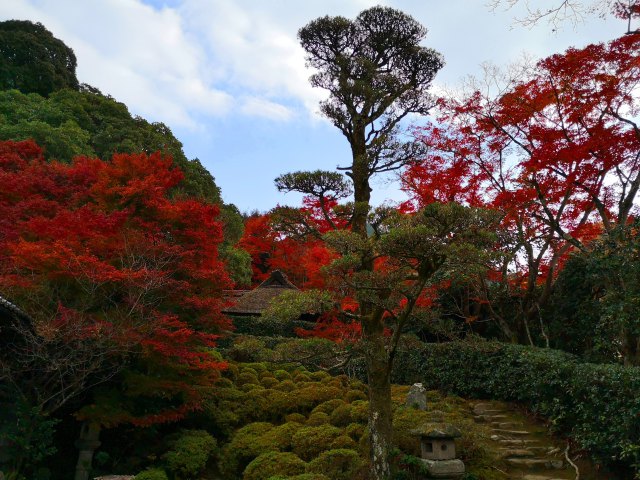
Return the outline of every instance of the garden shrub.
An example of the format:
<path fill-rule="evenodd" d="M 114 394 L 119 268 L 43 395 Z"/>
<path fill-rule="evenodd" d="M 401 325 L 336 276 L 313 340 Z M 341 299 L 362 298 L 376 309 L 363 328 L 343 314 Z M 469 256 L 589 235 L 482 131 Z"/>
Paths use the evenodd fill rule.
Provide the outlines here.
<path fill-rule="evenodd" d="M 294 435 L 292 440 L 293 452 L 303 459 L 308 461 L 319 455 L 322 451 L 329 450 L 332 443 L 336 438 L 342 434 L 341 430 L 333 426 L 327 424 L 318 426 L 306 426 L 299 429 Z"/>
<path fill-rule="evenodd" d="M 291 378 L 291 374 L 285 370 L 280 369 L 273 372 L 275 378 L 279 380 L 280 381 L 286 380 L 290 380 Z"/>
<path fill-rule="evenodd" d="M 164 470 L 156 468 L 152 468 L 154 469 L 149 469 L 139 473 L 134 478 L 134 480 L 168 480 L 167 475 Z"/>
<path fill-rule="evenodd" d="M 312 413 L 321 412 L 329 415 L 338 407 L 345 404 L 344 400 L 336 398 L 321 403 L 312 410 Z"/>
<path fill-rule="evenodd" d="M 577 357 L 559 351 L 493 342 L 472 343 L 468 342 L 453 342 L 445 344 L 430 344 L 410 352 L 400 352 L 396 363 L 403 365 L 401 375 L 410 383 L 421 381 L 430 387 L 472 398 L 487 398 L 518 402 L 528 406 L 531 410 L 548 418 L 555 429 L 570 437 L 596 460 L 609 465 L 622 465 L 640 472 L 640 456 L 640 368 L 617 365 L 581 363 Z"/>
<path fill-rule="evenodd" d="M 353 401 L 360 400 L 368 400 L 368 395 L 364 392 L 362 390 L 358 390 L 352 389 L 347 392 L 345 398 L 347 402 L 352 403 Z"/>
<path fill-rule="evenodd" d="M 245 370 L 240 373 L 236 381 L 237 385 L 241 386 L 245 384 L 252 384 L 259 385 L 260 382 L 255 372 L 250 372 Z"/>
<path fill-rule="evenodd" d="M 168 470 L 173 473 L 177 479 L 190 479 L 196 477 L 205 467 L 209 458 L 216 452 L 217 442 L 210 434 L 203 430 L 183 430 L 172 444 L 171 449 L 162 456 Z"/>
<path fill-rule="evenodd" d="M 266 376 L 268 377 L 263 377 L 261 380 L 261 385 L 266 388 L 271 388 L 280 383 L 276 378 Z"/>
<path fill-rule="evenodd" d="M 317 426 L 329 423 L 330 418 L 326 413 L 322 412 L 315 412 L 310 415 L 306 422 L 306 425 L 313 426 Z"/>
<path fill-rule="evenodd" d="M 369 405 L 368 401 L 361 400 L 357 400 L 351 403 L 351 416 L 353 422 L 364 423 L 368 422 L 368 409 Z"/>
<path fill-rule="evenodd" d="M 360 423 L 352 423 L 347 426 L 345 430 L 345 434 L 349 436 L 357 442 L 363 435 L 365 431 L 365 425 Z"/>
<path fill-rule="evenodd" d="M 306 422 L 306 418 L 304 415 L 297 413 L 292 413 L 285 416 L 285 420 L 288 422 L 295 422 L 300 423 L 302 424 Z"/>
<path fill-rule="evenodd" d="M 340 427 L 345 427 L 352 422 L 352 406 L 348 404 L 344 404 L 337 407 L 331 412 L 330 417 L 330 423 L 335 426 Z"/>
<path fill-rule="evenodd" d="M 234 478 L 238 476 L 249 462 L 262 453 L 274 450 L 273 445 L 264 445 L 259 442 L 260 437 L 274 428 L 273 424 L 265 422 L 256 422 L 247 425 L 237 430 L 229 442 L 223 447 L 218 464 L 221 473 L 227 478 Z"/>
<path fill-rule="evenodd" d="M 354 450 L 357 449 L 357 445 L 356 441 L 347 435 L 340 435 L 331 443 L 330 448 L 331 450 L 338 449 L 350 449 Z"/>
<path fill-rule="evenodd" d="M 358 471 L 362 466 L 362 462 L 357 452 L 349 449 L 337 449 L 323 452 L 316 458 L 310 462 L 307 468 L 308 472 L 315 473 L 320 473 L 326 475 L 333 480 L 352 480 Z"/>
<path fill-rule="evenodd" d="M 289 452 L 268 452 L 260 455 L 251 462 L 246 468 L 243 475 L 243 480 L 267 480 L 272 477 L 277 475 L 284 476 L 298 475 L 304 473 L 306 469 L 306 463 L 293 453 Z"/>
<path fill-rule="evenodd" d="M 288 392 L 296 389 L 296 385 L 290 380 L 287 379 L 280 381 L 279 385 L 273 387 L 277 389 L 277 390 L 286 391 Z"/>

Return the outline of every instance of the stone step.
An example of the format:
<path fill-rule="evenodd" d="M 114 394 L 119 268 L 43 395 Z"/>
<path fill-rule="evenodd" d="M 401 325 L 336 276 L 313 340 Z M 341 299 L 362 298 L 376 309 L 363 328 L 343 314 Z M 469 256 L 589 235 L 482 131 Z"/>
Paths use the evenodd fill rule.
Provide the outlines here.
<path fill-rule="evenodd" d="M 474 414 L 479 415 L 490 414 L 501 413 L 505 410 L 491 404 L 485 404 L 481 403 L 474 406 L 472 410 Z"/>
<path fill-rule="evenodd" d="M 530 432 L 526 430 L 519 430 L 499 429 L 495 428 L 491 430 L 495 434 L 509 437 L 512 436 L 523 436 L 530 435 Z"/>
<path fill-rule="evenodd" d="M 501 458 L 531 458 L 537 456 L 534 452 L 528 449 L 521 449 L 503 448 L 499 448 Z"/>
<path fill-rule="evenodd" d="M 523 476 L 521 480 L 564 480 L 559 478 L 546 476 L 547 475 L 541 475 L 527 474 Z"/>
<path fill-rule="evenodd" d="M 506 463 L 516 467 L 532 469 L 560 469 L 564 467 L 564 462 L 561 460 L 552 459 L 536 458 L 506 458 L 505 461 Z"/>
<path fill-rule="evenodd" d="M 491 422 L 496 421 L 505 420 L 509 418 L 507 415 L 502 414 L 500 415 L 478 415 L 474 417 L 475 420 L 481 422 Z"/>
<path fill-rule="evenodd" d="M 506 422 L 494 421 L 490 423 L 492 427 L 503 429 L 511 429 L 524 426 L 522 422 Z"/>
<path fill-rule="evenodd" d="M 539 441 L 534 439 L 512 439 L 500 438 L 496 440 L 502 444 L 508 446 L 527 446 L 527 448 L 539 443 Z"/>

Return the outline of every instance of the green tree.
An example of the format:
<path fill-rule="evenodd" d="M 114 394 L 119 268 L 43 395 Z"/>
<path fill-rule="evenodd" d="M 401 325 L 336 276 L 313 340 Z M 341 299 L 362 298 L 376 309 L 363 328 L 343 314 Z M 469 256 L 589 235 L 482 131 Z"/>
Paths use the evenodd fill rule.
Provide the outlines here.
<path fill-rule="evenodd" d="M 369 425 L 371 444 L 372 479 L 384 479 L 390 476 L 388 457 L 392 438 L 390 374 L 395 349 L 386 347 L 384 331 L 384 317 L 391 312 L 397 316 L 396 340 L 420 293 L 434 272 L 442 263 L 440 254 L 419 249 L 412 253 L 404 247 L 416 248 L 414 240 L 435 238 L 427 225 L 405 225 L 395 230 L 395 215 L 388 211 L 379 211 L 370 216 L 371 179 L 374 175 L 395 170 L 414 159 L 421 148 L 415 143 L 402 141 L 399 135 L 401 121 L 411 113 L 425 114 L 432 103 L 427 87 L 443 64 L 441 55 L 420 45 L 426 34 L 426 29 L 411 17 L 397 10 L 380 6 L 363 11 L 353 21 L 343 17 L 322 17 L 311 22 L 298 32 L 309 65 L 318 71 L 311 78 L 312 85 L 328 90 L 329 98 L 320 104 L 321 111 L 346 137 L 351 147 L 352 157 L 349 165 L 337 168 L 346 173 L 352 182 L 336 177 L 336 172 L 299 172 L 281 177 L 275 181 L 280 190 L 301 192 L 314 198 L 330 226 L 336 226 L 329 208 L 338 199 L 348 197 L 352 187 L 354 201 L 349 222 L 350 229 L 328 234 L 327 240 L 342 256 L 334 265 L 334 272 L 353 288 L 359 302 L 359 310 L 355 316 L 362 327 L 363 343 L 368 373 L 370 400 Z M 386 255 L 392 256 L 398 263 L 387 272 L 375 271 L 375 260 Z M 398 295 L 406 299 L 405 308 L 396 312 Z M 291 210 L 281 212 L 280 219 L 291 218 Z M 368 224 L 377 232 L 370 239 Z M 305 229 L 310 223 L 296 222 Z M 390 228 L 386 236 L 380 233 Z"/>
<path fill-rule="evenodd" d="M 17 89 L 24 93 L 37 93 L 43 96 L 47 96 L 56 91 L 65 88 L 78 89 L 79 85 L 76 75 L 76 58 L 72 49 L 56 38 L 41 24 L 28 21 L 11 20 L 0 22 L 0 89 Z"/>

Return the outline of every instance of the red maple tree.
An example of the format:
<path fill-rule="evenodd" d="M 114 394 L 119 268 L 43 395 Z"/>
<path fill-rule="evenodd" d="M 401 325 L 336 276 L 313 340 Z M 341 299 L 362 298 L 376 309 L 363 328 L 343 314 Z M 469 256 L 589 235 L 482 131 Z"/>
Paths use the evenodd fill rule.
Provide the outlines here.
<path fill-rule="evenodd" d="M 516 81 L 506 92 L 494 98 L 477 91 L 461 100 L 440 100 L 441 117 L 418 133 L 422 141 L 430 147 L 429 155 L 403 173 L 404 186 L 419 207 L 435 201 L 456 201 L 472 205 L 482 205 L 501 211 L 509 250 L 498 276 L 512 293 L 520 296 L 522 308 L 521 322 L 513 332 L 506 323 L 502 325 L 507 336 L 530 339 L 527 322 L 538 315 L 540 305 L 549 297 L 559 268 L 570 249 L 584 249 L 588 242 L 603 231 L 607 232 L 627 223 L 634 212 L 640 177 L 640 126 L 637 121 L 638 103 L 637 89 L 640 82 L 640 36 L 628 36 L 606 44 L 597 44 L 555 55 L 541 61 L 521 80 Z"/>
<path fill-rule="evenodd" d="M 89 387 L 119 375 L 122 381 L 83 410 L 81 416 L 109 425 L 125 422 L 147 424 L 174 420 L 200 405 L 202 394 L 225 364 L 210 352 L 216 337 L 229 325 L 222 313 L 222 292 L 230 283 L 216 252 L 223 236 L 216 206 L 172 195 L 172 189 L 182 178 L 182 173 L 172 165 L 171 159 L 155 154 L 117 154 L 109 161 L 78 156 L 71 164 L 45 161 L 40 148 L 32 142 L 0 142 L 0 290 L 32 316 L 39 337 L 8 364 L 6 370 L 20 376 L 21 393 L 42 412 L 51 412 Z M 57 360 L 43 363 L 37 357 L 44 352 Z"/>

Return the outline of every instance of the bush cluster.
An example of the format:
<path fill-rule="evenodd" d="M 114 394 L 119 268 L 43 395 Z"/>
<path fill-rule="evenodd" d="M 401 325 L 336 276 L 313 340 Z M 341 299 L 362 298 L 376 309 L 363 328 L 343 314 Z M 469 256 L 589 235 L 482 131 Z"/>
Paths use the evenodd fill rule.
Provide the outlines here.
<path fill-rule="evenodd" d="M 428 344 L 420 349 L 402 352 L 396 363 L 403 366 L 401 374 L 408 382 L 421 381 L 430 387 L 472 398 L 487 398 L 517 402 L 526 405 L 531 410 L 549 419 L 554 428 L 573 439 L 580 447 L 588 451 L 594 459 L 607 465 L 628 468 L 640 473 L 640 368 L 611 365 L 582 363 L 575 356 L 559 351 L 491 342 L 469 343 L 463 341 L 441 344 Z"/>

